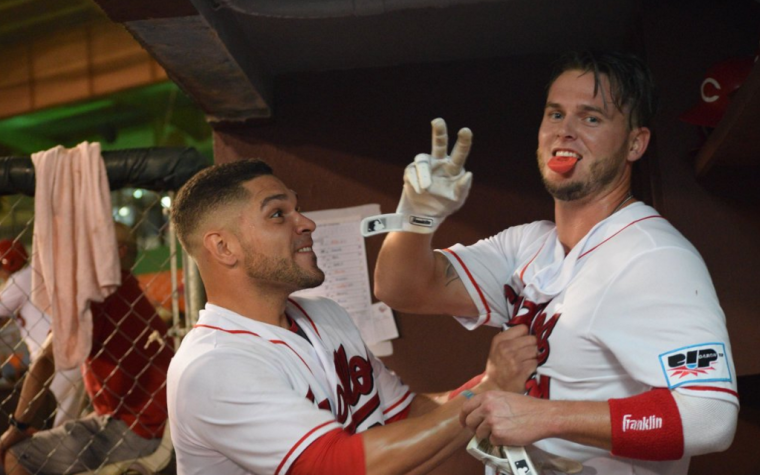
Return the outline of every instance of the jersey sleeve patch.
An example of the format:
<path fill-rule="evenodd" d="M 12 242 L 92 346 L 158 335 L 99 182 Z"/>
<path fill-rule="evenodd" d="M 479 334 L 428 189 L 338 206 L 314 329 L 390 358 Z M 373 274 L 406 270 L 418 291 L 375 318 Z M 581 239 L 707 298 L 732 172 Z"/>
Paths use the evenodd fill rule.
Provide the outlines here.
<path fill-rule="evenodd" d="M 679 348 L 659 355 L 660 362 L 668 387 L 672 389 L 691 383 L 724 382 L 733 382 L 733 377 L 731 373 L 731 364 L 724 343 L 710 342 Z"/>

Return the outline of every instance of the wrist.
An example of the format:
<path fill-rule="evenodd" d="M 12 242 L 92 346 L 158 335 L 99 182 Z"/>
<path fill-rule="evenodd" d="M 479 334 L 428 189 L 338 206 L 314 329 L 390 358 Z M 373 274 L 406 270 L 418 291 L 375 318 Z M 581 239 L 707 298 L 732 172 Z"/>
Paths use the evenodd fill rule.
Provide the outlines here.
<path fill-rule="evenodd" d="M 433 234 L 444 219 L 422 215 L 396 213 L 371 216 L 363 219 L 360 226 L 361 232 L 364 237 L 372 236 L 377 234 L 393 232 L 406 232 L 422 234 Z"/>
<path fill-rule="evenodd" d="M 460 394 L 467 392 L 471 395 L 474 394 L 471 390 L 475 387 L 482 381 L 485 376 L 485 373 L 483 373 L 474 377 L 458 388 L 449 392 L 448 399 L 449 401 Z"/>
<path fill-rule="evenodd" d="M 493 378 L 489 378 L 488 374 L 484 374 L 482 378 L 477 384 L 470 388 L 472 390 L 476 393 L 479 394 L 489 391 L 503 391 L 496 383 Z"/>
<path fill-rule="evenodd" d="M 26 432 L 30 427 L 31 429 L 31 424 L 18 420 L 12 412 L 9 417 L 9 425 L 13 427 L 20 432 Z"/>
<path fill-rule="evenodd" d="M 409 189 L 406 184 L 396 209 L 396 213 L 406 216 L 410 216 L 425 217 L 434 219 L 440 223 L 447 217 L 458 209 L 461 205 L 455 207 L 455 209 L 449 209 L 426 195 L 420 195 Z"/>

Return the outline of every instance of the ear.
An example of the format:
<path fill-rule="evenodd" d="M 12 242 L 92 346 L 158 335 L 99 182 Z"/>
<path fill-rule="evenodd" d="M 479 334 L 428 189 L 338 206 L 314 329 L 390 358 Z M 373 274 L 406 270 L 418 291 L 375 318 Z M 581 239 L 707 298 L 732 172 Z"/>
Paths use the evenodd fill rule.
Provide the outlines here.
<path fill-rule="evenodd" d="M 645 127 L 639 127 L 630 131 L 629 140 L 629 150 L 627 158 L 628 162 L 634 162 L 642 157 L 647 149 L 651 136 L 651 132 L 649 128 Z"/>
<path fill-rule="evenodd" d="M 217 262 L 224 266 L 229 267 L 235 266 L 238 261 L 238 256 L 236 251 L 239 247 L 237 241 L 232 234 L 223 230 L 221 231 L 211 231 L 206 233 L 203 237 L 202 243 L 209 256 L 210 260 Z"/>

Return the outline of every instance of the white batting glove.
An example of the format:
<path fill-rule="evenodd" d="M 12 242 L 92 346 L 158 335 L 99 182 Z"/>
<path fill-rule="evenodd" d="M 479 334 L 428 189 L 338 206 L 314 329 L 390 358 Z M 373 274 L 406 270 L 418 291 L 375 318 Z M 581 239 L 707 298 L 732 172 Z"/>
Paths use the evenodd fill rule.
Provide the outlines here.
<path fill-rule="evenodd" d="M 392 231 L 403 231 L 421 233 L 433 233 L 446 217 L 460 209 L 467 197 L 472 183 L 472 173 L 464 171 L 464 164 L 471 148 L 472 132 L 467 128 L 461 129 L 450 156 L 448 154 L 448 136 L 445 120 L 438 118 L 432 121 L 432 154 L 419 154 L 405 170 L 403 192 L 395 214 L 388 214 L 370 217 L 363 220 L 361 228 L 364 237 Z"/>
<path fill-rule="evenodd" d="M 551 473 L 577 474 L 583 470 L 583 465 L 579 462 L 549 453 L 534 446 L 522 447 L 492 446 L 487 439 L 479 441 L 474 436 L 466 448 L 468 452 L 487 466 L 493 468 L 501 475 L 536 475 L 543 474 L 545 470 L 551 470 Z"/>

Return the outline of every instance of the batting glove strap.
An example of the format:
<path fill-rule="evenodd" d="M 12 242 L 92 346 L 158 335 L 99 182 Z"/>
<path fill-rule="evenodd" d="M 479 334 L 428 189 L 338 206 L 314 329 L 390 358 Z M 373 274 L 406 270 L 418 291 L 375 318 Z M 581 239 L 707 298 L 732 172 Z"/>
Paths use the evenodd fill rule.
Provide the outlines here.
<path fill-rule="evenodd" d="M 377 215 L 363 219 L 361 223 L 361 232 L 364 237 L 368 237 L 389 232 L 411 232 L 424 234 L 429 233 L 433 233 L 439 226 L 443 219 L 419 215 L 408 215 L 399 213 L 389 214 Z"/>
<path fill-rule="evenodd" d="M 552 454 L 532 445 L 527 447 L 509 446 L 493 446 L 487 439 L 479 440 L 474 436 L 467 447 L 467 452 L 486 465 L 493 468 L 501 475 L 536 475 L 543 474 L 545 470 L 551 470 L 551 473 L 578 474 L 583 471 L 583 465 L 577 461 Z"/>
<path fill-rule="evenodd" d="M 491 445 L 487 439 L 479 440 L 475 437 L 473 437 L 467 447 L 467 451 L 474 457 L 479 460 L 485 465 L 494 469 L 501 475 L 521 475 L 526 474 L 535 475 L 539 474 L 523 447 L 499 447 Z"/>

